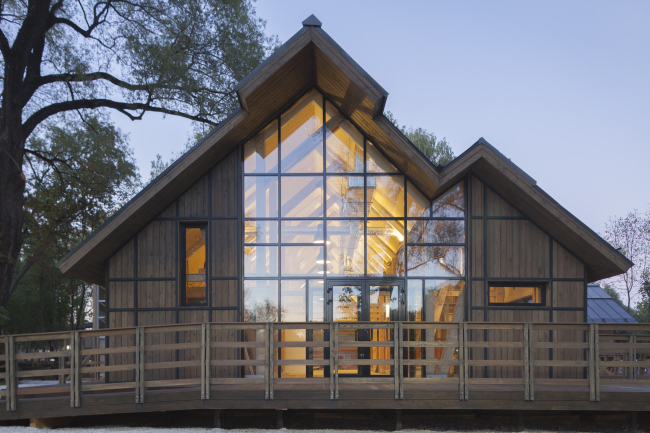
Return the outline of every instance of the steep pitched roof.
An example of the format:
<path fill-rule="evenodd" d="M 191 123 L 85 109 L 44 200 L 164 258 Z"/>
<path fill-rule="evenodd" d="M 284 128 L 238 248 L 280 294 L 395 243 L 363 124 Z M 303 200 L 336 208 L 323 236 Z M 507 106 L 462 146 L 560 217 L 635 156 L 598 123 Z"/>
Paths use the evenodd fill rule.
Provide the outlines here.
<path fill-rule="evenodd" d="M 482 139 L 444 168 L 434 166 L 383 114 L 388 93 L 354 61 L 321 27 L 320 21 L 313 14 L 303 22 L 303 28 L 299 31 L 237 85 L 236 90 L 241 106 L 153 181 L 58 263 L 63 273 L 103 285 L 105 262 L 124 242 L 135 234 L 221 159 L 256 132 L 308 90 L 315 87 L 337 106 L 339 110 L 364 130 L 365 134 L 431 199 L 437 191 L 458 180 L 470 170 L 483 177 L 485 182 L 515 203 L 539 225 L 557 238 L 566 239 L 565 246 L 586 263 L 591 281 L 625 272 L 631 263 L 541 190 L 532 179 Z"/>

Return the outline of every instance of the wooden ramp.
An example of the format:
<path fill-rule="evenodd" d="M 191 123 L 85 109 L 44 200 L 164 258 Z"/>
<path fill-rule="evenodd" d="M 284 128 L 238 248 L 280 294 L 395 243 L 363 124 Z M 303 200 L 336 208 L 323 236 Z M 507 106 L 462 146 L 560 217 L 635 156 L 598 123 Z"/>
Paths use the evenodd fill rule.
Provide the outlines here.
<path fill-rule="evenodd" d="M 199 409 L 405 409 L 650 411 L 650 325 L 636 324 L 459 323 L 447 322 L 350 322 L 344 323 L 211 323 L 5 336 L 0 339 L 4 352 L 0 357 L 5 369 L 0 375 L 7 385 L 0 393 L 6 408 L 0 412 L 0 420 Z M 391 374 L 350 377 L 338 373 L 353 366 L 387 366 Z M 339 333 L 382 329 L 381 341 L 339 341 Z M 387 348 L 372 353 L 371 358 L 349 357 L 350 349 Z M 348 349 L 344 360 L 339 354 L 339 349 Z"/>

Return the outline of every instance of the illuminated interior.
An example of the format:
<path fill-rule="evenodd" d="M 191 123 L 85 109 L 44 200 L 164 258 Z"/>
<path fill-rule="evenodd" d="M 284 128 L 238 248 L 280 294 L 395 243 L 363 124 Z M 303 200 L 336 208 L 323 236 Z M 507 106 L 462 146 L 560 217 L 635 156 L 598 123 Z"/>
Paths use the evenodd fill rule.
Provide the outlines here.
<path fill-rule="evenodd" d="M 244 320 L 293 322 L 316 321 L 399 321 L 399 296 L 411 296 L 411 284 L 421 283 L 422 308 L 408 320 L 435 320 L 451 320 L 455 317 L 457 300 L 464 288 L 465 266 L 465 187 L 462 181 L 432 200 L 424 195 L 362 132 L 316 90 L 312 90 L 244 145 L 243 201 L 244 211 Z M 457 288 L 446 290 L 444 307 L 429 309 L 435 295 L 424 295 L 424 281 L 447 282 Z M 287 377 L 323 376 L 326 370 L 316 366 L 283 366 L 275 373 Z M 279 355 L 282 359 L 317 359 L 324 355 L 323 349 L 282 348 Z M 374 330 L 371 334 L 360 336 L 359 332 L 342 331 L 339 339 L 390 341 L 393 337 L 390 330 Z M 285 341 L 315 341 L 326 338 L 320 333 L 284 329 L 277 337 Z M 357 349 L 342 348 L 339 374 L 360 374 L 359 367 L 346 365 L 344 359 L 361 356 Z M 367 348 L 370 359 L 390 359 L 392 355 L 390 348 Z M 371 366 L 364 374 L 391 375 L 391 366 Z M 399 285 L 381 285 L 381 278 L 397 279 L 408 289 L 408 295 L 399 294 Z M 337 278 L 367 279 L 376 283 L 347 284 L 336 285 Z"/>
<path fill-rule="evenodd" d="M 523 287 L 494 286 L 489 286 L 489 299 L 490 304 L 531 304 L 542 305 L 544 301 L 542 288 L 538 286 Z"/>
<path fill-rule="evenodd" d="M 206 229 L 202 228 L 185 228 L 185 304 L 197 304 L 206 302 L 206 249 L 205 245 Z"/>

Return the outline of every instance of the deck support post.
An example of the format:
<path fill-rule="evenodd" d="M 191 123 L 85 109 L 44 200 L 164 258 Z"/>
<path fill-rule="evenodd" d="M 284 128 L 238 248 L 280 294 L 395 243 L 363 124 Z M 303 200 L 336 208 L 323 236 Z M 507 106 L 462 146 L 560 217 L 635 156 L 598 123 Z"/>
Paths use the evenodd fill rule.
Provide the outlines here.
<path fill-rule="evenodd" d="M 16 411 L 16 392 L 15 349 L 15 337 L 10 335 L 5 337 L 5 357 L 6 359 L 5 366 L 6 400 L 6 411 Z"/>
<path fill-rule="evenodd" d="M 144 349 L 145 343 L 145 333 L 143 327 L 136 327 L 135 331 L 135 383 L 135 403 L 144 403 L 145 387 L 145 370 L 144 366 L 145 360 L 145 353 Z"/>
<path fill-rule="evenodd" d="M 402 422 L 402 411 L 401 409 L 397 409 L 395 412 L 395 417 L 396 415 L 395 422 L 395 431 L 401 431 L 403 427 Z"/>
<path fill-rule="evenodd" d="M 280 409 L 278 410 L 276 410 L 276 428 L 279 429 L 283 429 L 284 427 L 284 423 L 283 416 L 284 410 Z"/>
<path fill-rule="evenodd" d="M 637 413 L 638 412 L 634 411 L 629 413 L 629 419 L 628 432 L 631 433 L 637 433 Z"/>
<path fill-rule="evenodd" d="M 222 429 L 222 411 L 218 409 L 214 411 L 214 422 L 213 424 L 214 428 Z"/>
<path fill-rule="evenodd" d="M 520 432 L 524 431 L 524 414 L 523 410 L 519 410 L 517 413 L 517 431 Z"/>

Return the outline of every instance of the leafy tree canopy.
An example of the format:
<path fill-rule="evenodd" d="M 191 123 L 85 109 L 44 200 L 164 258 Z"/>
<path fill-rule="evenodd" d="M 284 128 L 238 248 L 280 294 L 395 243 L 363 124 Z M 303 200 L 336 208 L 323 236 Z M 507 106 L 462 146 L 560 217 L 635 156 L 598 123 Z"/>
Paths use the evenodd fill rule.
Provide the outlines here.
<path fill-rule="evenodd" d="M 2 86 L 0 117 L 0 254 L 0 307 L 7 305 L 12 290 L 23 245 L 23 228 L 26 185 L 25 164 L 47 164 L 53 171 L 60 170 L 64 162 L 74 167 L 74 153 L 61 154 L 63 161 L 53 160 L 40 151 L 38 142 L 30 141 L 41 125 L 65 113 L 76 113 L 87 121 L 93 109 L 112 109 L 135 121 L 148 112 L 176 115 L 210 125 L 216 124 L 237 105 L 234 85 L 262 61 L 277 45 L 277 40 L 264 35 L 264 22 L 256 16 L 251 0 L 40 0 L 28 1 L 8 0 L 0 2 L 0 82 Z M 45 211 L 54 211 L 61 203 L 53 201 Z"/>
<path fill-rule="evenodd" d="M 29 141 L 26 148 L 25 168 L 26 176 L 25 220 L 23 228 L 24 242 L 19 264 L 20 270 L 12 283 L 12 297 L 8 306 L 8 330 L 13 333 L 46 331 L 78 326 L 84 322 L 90 287 L 79 280 L 62 275 L 56 266 L 57 260 L 84 238 L 140 189 L 141 185 L 132 151 L 124 135 L 99 112 L 81 122 L 76 116 L 61 117 L 44 124 Z"/>
<path fill-rule="evenodd" d="M 391 121 L 434 165 L 444 166 L 453 160 L 455 156 L 446 138 L 438 139 L 434 133 L 430 132 L 423 128 L 406 127 L 405 125 L 400 126 L 397 120 L 389 110 L 385 115 L 387 119 Z"/>

